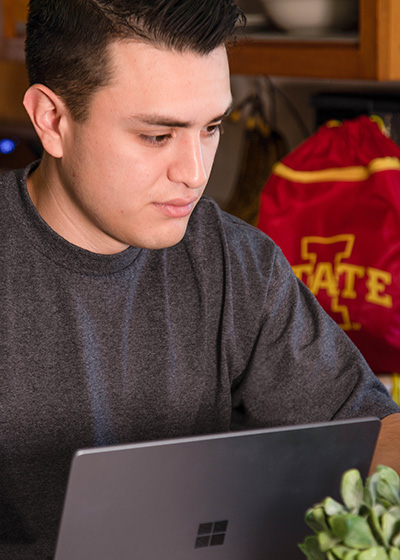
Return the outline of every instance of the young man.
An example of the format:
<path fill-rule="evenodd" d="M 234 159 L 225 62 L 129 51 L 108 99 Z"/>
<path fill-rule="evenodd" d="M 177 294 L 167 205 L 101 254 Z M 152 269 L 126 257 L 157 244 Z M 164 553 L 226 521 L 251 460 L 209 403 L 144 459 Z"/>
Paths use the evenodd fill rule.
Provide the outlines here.
<path fill-rule="evenodd" d="M 31 85 L 23 101 L 45 150 L 41 162 L 2 177 L 1 199 L 1 319 L 0 558 L 14 559 L 51 558 L 72 454 L 77 448 L 249 428 L 375 415 L 385 419 L 376 460 L 399 467 L 397 436 L 388 430 L 398 424 L 398 409 L 343 332 L 325 315 L 304 285 L 297 280 L 277 247 L 263 233 L 221 212 L 214 202 L 203 196 L 218 143 L 222 122 L 231 105 L 226 44 L 243 16 L 231 0 L 31 0 L 27 34 L 27 64 Z"/>

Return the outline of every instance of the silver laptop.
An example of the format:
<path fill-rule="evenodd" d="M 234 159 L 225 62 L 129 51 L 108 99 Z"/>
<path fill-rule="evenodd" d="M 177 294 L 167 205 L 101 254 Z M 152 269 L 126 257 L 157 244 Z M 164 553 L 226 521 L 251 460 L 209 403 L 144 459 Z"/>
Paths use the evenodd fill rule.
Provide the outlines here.
<path fill-rule="evenodd" d="M 72 463 L 58 539 L 55 560 L 287 560 L 306 559 L 296 545 L 312 532 L 304 523 L 305 510 L 328 495 L 339 498 L 340 479 L 345 470 L 355 467 L 367 476 L 380 426 L 379 419 L 365 419 L 267 429 L 82 450 L 77 452 Z"/>

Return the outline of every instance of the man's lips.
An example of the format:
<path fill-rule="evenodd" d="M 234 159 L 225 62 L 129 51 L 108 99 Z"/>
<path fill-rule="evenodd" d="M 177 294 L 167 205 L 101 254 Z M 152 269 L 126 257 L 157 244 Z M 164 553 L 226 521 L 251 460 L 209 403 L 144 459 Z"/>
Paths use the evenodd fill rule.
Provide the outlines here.
<path fill-rule="evenodd" d="M 167 216 L 173 218 L 179 218 L 188 216 L 192 211 L 197 201 L 197 198 L 192 200 L 176 199 L 170 200 L 164 203 L 154 203 L 155 207 Z"/>

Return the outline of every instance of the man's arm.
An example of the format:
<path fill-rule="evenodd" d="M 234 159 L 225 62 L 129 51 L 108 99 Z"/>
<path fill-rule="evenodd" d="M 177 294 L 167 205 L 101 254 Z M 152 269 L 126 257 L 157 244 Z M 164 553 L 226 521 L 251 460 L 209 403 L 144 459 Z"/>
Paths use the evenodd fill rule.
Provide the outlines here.
<path fill-rule="evenodd" d="M 383 419 L 381 425 L 381 429 L 370 470 L 371 475 L 375 470 L 377 465 L 383 465 L 391 467 L 400 474 L 400 413 L 396 413 L 388 416 Z"/>

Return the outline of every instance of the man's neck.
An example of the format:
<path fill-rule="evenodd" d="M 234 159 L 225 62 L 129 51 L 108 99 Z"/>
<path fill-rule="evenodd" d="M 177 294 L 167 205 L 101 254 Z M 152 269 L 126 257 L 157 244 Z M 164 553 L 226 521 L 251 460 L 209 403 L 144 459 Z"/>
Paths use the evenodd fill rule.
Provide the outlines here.
<path fill-rule="evenodd" d="M 40 164 L 27 178 L 27 189 L 30 197 L 36 209 L 44 221 L 59 235 L 72 244 L 94 253 L 101 254 L 118 254 L 129 246 L 94 229 L 92 224 L 85 225 L 85 221 L 82 215 L 76 216 L 76 207 L 68 194 L 67 189 L 63 186 L 58 167 L 59 161 L 45 153 Z"/>

